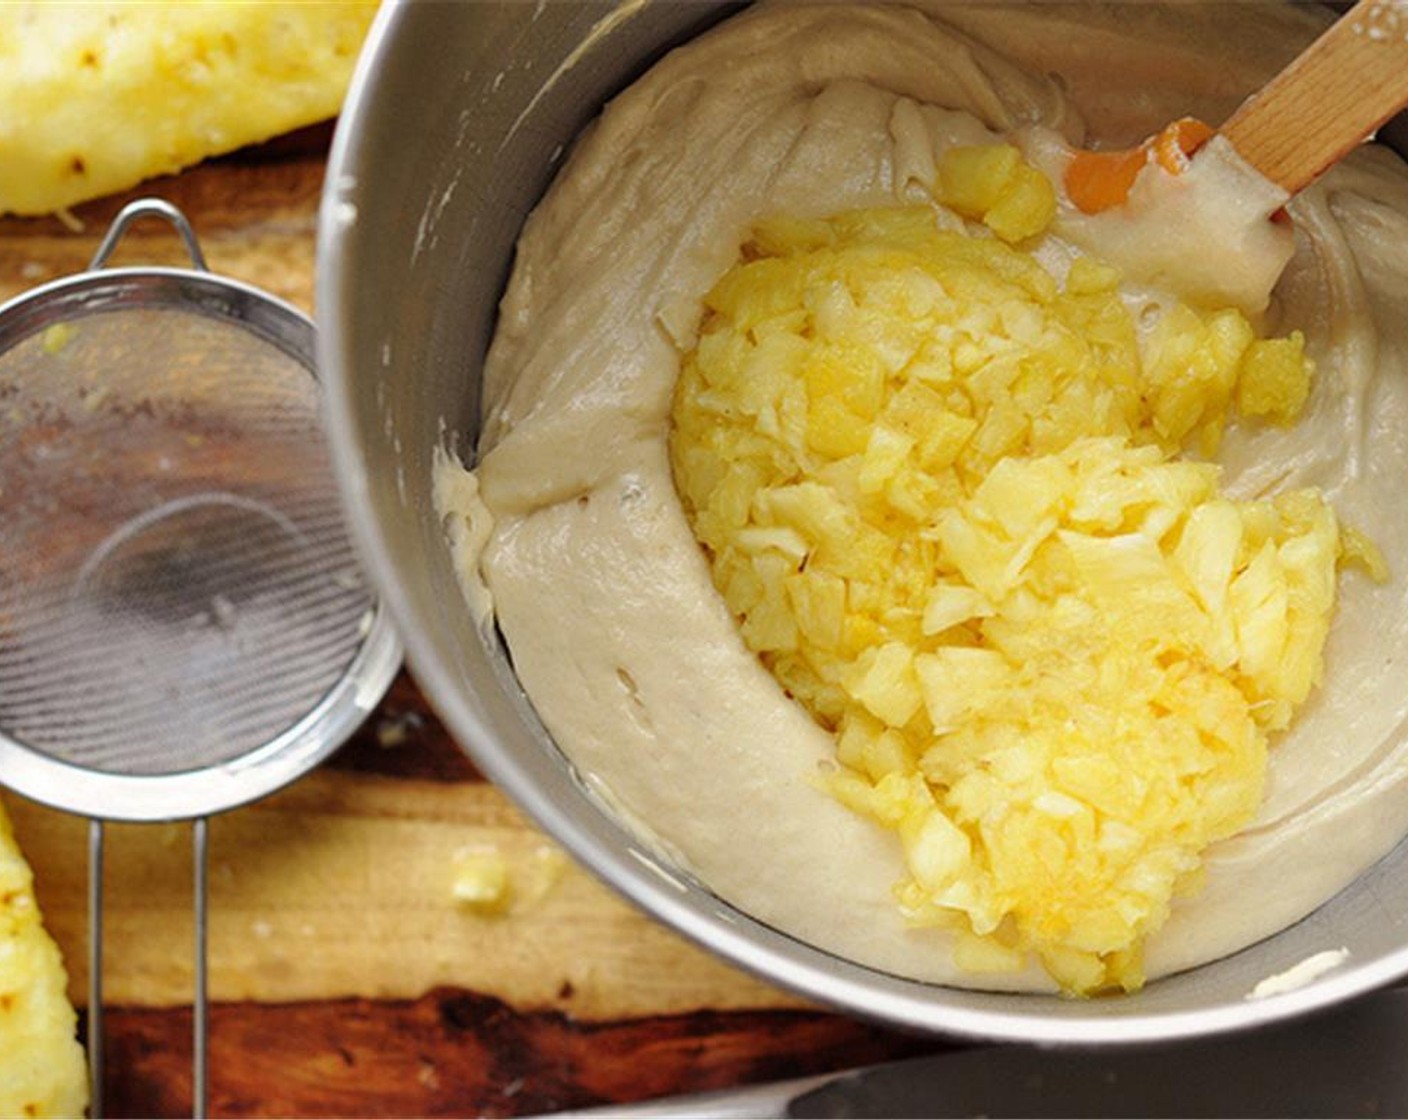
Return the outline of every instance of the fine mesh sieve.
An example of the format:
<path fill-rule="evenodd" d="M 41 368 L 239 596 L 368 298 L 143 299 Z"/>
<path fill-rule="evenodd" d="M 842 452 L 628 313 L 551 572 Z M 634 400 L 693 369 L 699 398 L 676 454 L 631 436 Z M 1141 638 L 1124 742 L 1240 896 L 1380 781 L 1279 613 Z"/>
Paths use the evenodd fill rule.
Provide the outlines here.
<path fill-rule="evenodd" d="M 337 747 L 381 698 L 400 661 L 396 638 L 356 567 L 320 425 L 312 323 L 297 310 L 251 287 L 208 273 L 191 229 L 179 211 L 160 200 L 142 200 L 119 213 L 87 272 L 43 286 L 0 308 L 0 783 L 36 800 L 91 818 L 89 1047 L 95 1117 L 101 1114 L 102 821 L 194 820 L 196 952 L 194 1111 L 203 1114 L 205 1098 L 205 816 L 261 797 L 305 772 Z M 102 267 L 128 225 L 144 214 L 166 218 L 183 237 L 195 269 Z"/>

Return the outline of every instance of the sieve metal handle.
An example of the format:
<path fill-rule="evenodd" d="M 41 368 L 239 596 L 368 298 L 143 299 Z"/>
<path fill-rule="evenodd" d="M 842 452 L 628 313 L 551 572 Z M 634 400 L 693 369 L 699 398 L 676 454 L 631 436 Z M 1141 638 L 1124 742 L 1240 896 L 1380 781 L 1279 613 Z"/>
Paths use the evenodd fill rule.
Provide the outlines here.
<path fill-rule="evenodd" d="M 103 1088 L 104 1064 L 103 987 L 104 821 L 93 817 L 89 822 L 88 870 L 88 988 L 87 1033 L 90 1090 L 89 1120 L 102 1120 L 104 1113 Z M 194 955 L 192 1120 L 205 1120 L 208 1109 L 208 963 L 207 940 L 208 886 L 208 819 L 201 816 L 192 822 L 194 917 Z"/>
<path fill-rule="evenodd" d="M 103 915 L 104 824 L 102 820 L 94 818 L 89 821 L 88 877 L 88 970 L 87 1040 L 90 1087 L 89 1120 L 102 1120 L 104 1115 L 103 1100 L 103 1061 L 104 1039 L 103 1014 Z"/>
<path fill-rule="evenodd" d="M 183 213 L 171 203 L 159 198 L 136 199 L 124 207 L 112 222 L 90 263 L 90 270 L 102 269 L 129 226 L 137 219 L 148 216 L 162 218 L 171 224 L 182 239 L 193 266 L 197 271 L 208 272 L 208 268 L 192 227 Z"/>
<path fill-rule="evenodd" d="M 192 1011 L 193 1019 L 193 1071 L 192 1112 L 193 1120 L 205 1120 L 208 1113 L 208 1013 L 207 999 L 208 981 L 207 923 L 208 901 L 208 818 L 201 817 L 192 821 L 194 914 L 194 986 Z"/>

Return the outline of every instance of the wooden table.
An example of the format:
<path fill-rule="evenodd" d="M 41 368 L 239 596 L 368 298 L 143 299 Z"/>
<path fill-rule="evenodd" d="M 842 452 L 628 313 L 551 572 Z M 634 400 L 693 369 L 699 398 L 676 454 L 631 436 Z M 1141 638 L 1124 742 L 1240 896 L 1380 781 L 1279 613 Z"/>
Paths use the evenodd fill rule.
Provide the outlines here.
<path fill-rule="evenodd" d="M 507 1116 L 634 1100 L 846 1067 L 935 1049 L 939 1045 L 826 1012 L 750 978 L 648 920 L 565 859 L 462 755 L 405 674 L 364 728 L 329 764 L 288 790 L 211 823 L 211 1111 L 216 1116 Z M 322 126 L 77 209 L 78 230 L 57 218 L 0 220 L 0 299 L 85 267 L 110 219 L 133 196 L 155 194 L 175 202 L 192 220 L 211 267 L 311 309 L 316 211 L 330 129 Z M 114 826 L 108 836 L 106 1106 L 111 1116 L 180 1116 L 190 1108 L 190 858 L 185 826 Z M 6 794 L 4 798 L 36 873 L 41 904 L 68 963 L 76 1003 L 86 991 L 84 823 Z M 484 843 L 504 853 L 519 891 L 505 913 L 485 916 L 452 900 L 454 853 Z M 176 237 L 160 222 L 135 226 L 113 263 L 186 263 Z"/>

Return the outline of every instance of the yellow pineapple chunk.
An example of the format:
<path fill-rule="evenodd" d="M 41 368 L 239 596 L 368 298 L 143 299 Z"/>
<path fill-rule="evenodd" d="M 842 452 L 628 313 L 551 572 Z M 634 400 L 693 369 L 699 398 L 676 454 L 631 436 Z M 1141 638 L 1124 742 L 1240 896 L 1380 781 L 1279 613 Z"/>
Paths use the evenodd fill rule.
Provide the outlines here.
<path fill-rule="evenodd" d="M 846 609 L 846 582 L 831 573 L 815 570 L 804 570 L 784 576 L 784 585 L 791 610 L 803 635 L 811 645 L 824 652 L 835 652 L 844 641 Z"/>
<path fill-rule="evenodd" d="M 865 452 L 870 444 L 870 427 L 866 420 L 852 412 L 838 397 L 826 396 L 810 403 L 808 410 L 805 433 L 807 449 L 829 458 L 840 458 Z"/>
<path fill-rule="evenodd" d="M 452 895 L 457 902 L 471 909 L 487 914 L 501 913 L 506 907 L 510 899 L 511 887 L 508 863 L 504 855 L 496 846 L 482 845 L 462 848 L 455 852 L 452 859 L 453 871 Z"/>
<path fill-rule="evenodd" d="M 1254 339 L 1251 326 L 1240 312 L 1229 308 L 1205 318 L 1182 304 L 1167 312 L 1154 329 L 1145 356 L 1146 375 L 1151 388 L 1152 426 L 1160 438 L 1172 446 L 1180 446 L 1194 433 L 1205 439 L 1203 450 L 1214 451 L 1220 427 L 1237 386 L 1238 373 L 1244 356 Z"/>
<path fill-rule="evenodd" d="M 1289 591 L 1277 565 L 1277 550 L 1272 542 L 1267 542 L 1231 585 L 1229 600 L 1237 632 L 1240 669 L 1247 678 L 1261 684 L 1263 694 L 1269 691 L 1285 649 L 1290 632 L 1288 615 Z"/>
<path fill-rule="evenodd" d="M 858 479 L 862 493 L 873 494 L 882 491 L 888 483 L 897 478 L 914 445 L 914 438 L 895 431 L 877 423 L 871 429 Z"/>
<path fill-rule="evenodd" d="M 1004 241 L 1014 242 L 1033 237 L 1045 230 L 1055 216 L 1056 206 L 1055 193 L 1048 179 L 1038 170 L 1025 162 L 1016 148 L 1008 145 L 954 147 L 945 152 L 938 163 L 937 199 L 964 217 L 982 222 Z"/>
<path fill-rule="evenodd" d="M 901 642 L 890 642 L 868 650 L 857 660 L 855 669 L 845 686 L 848 693 L 872 714 L 890 726 L 903 727 L 920 707 L 922 700 L 919 683 L 915 673 L 913 651 Z"/>
<path fill-rule="evenodd" d="M 376 8 L 375 0 L 312 0 L 303 3 L 133 2 L 49 2 L 0 5 L 0 213 L 43 214 L 133 186 L 145 178 L 174 172 L 199 161 L 333 116 L 339 111 L 360 46 Z"/>
<path fill-rule="evenodd" d="M 946 731 L 973 712 L 975 705 L 982 705 L 992 694 L 1008 685 L 1012 675 L 1003 655 L 994 649 L 959 647 L 940 648 L 914 657 L 914 668 L 919 680 L 924 703 L 934 730 L 938 732 Z"/>
<path fill-rule="evenodd" d="M 1304 338 L 1298 330 L 1286 338 L 1258 340 L 1252 343 L 1244 357 L 1237 389 L 1237 406 L 1244 415 L 1263 416 L 1282 425 L 1292 423 L 1300 413 L 1308 397 L 1314 368 L 1304 354 Z"/>
<path fill-rule="evenodd" d="M 923 633 L 927 635 L 938 634 L 954 626 L 973 619 L 993 616 L 995 609 L 985 596 L 972 587 L 948 582 L 938 582 L 931 588 L 924 609 L 922 624 Z"/>
<path fill-rule="evenodd" d="M 1220 619 L 1224 611 L 1232 577 L 1241 548 L 1243 529 L 1242 517 L 1234 503 L 1220 498 L 1195 506 L 1186 520 L 1174 555 L 1209 616 Z"/>
<path fill-rule="evenodd" d="M 952 823 L 941 810 L 934 808 L 925 813 L 916 827 L 906 830 L 905 852 L 910 872 L 918 884 L 927 891 L 936 892 L 944 890 L 963 874 L 971 859 L 971 843 L 966 833 Z"/>
<path fill-rule="evenodd" d="M 1381 551 L 1375 543 L 1361 532 L 1351 526 L 1342 527 L 1340 546 L 1341 550 L 1340 561 L 1341 565 L 1357 565 L 1363 568 L 1374 581 L 1382 583 L 1389 579 L 1388 565 Z"/>
<path fill-rule="evenodd" d="M 943 153 L 938 165 L 941 201 L 963 215 L 979 217 L 994 205 L 1004 189 L 1016 175 L 1022 161 L 1020 152 L 1012 145 L 998 144 L 977 146 L 956 146 Z"/>
<path fill-rule="evenodd" d="M 669 449 L 678 492 L 743 636 L 790 695 L 836 736 L 837 769 L 825 785 L 848 808 L 895 832 L 905 871 L 895 896 L 907 922 L 951 930 L 956 963 L 974 972 L 1015 971 L 1034 958 L 1072 994 L 1141 986 L 1143 941 L 1166 921 L 1174 897 L 1196 885 L 1206 848 L 1247 824 L 1262 798 L 1269 733 L 1282 729 L 1319 680 L 1339 564 L 1357 562 L 1381 572 L 1383 559 L 1363 537 L 1342 532 L 1331 508 L 1313 491 L 1242 503 L 1221 495 L 1217 466 L 1178 458 L 1183 447 L 1214 444 L 1235 407 L 1285 423 L 1303 403 L 1311 369 L 1298 338 L 1260 341 L 1240 313 L 1172 306 L 1142 344 L 1109 268 L 1087 257 L 1073 262 L 1063 290 L 1032 256 L 1004 242 L 1036 235 L 1049 218 L 1014 147 L 953 149 L 940 165 L 939 201 L 989 225 L 997 239 L 939 230 L 931 208 L 859 211 L 820 221 L 770 220 L 714 290 L 697 345 L 682 357 Z M 786 400 L 802 400 L 792 425 L 781 419 Z"/>

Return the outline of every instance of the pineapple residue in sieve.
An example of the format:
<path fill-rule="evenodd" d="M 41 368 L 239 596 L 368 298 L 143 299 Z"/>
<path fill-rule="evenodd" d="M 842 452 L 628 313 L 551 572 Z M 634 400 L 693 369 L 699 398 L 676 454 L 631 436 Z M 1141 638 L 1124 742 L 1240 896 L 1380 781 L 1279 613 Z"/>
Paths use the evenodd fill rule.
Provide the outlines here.
<path fill-rule="evenodd" d="M 1241 312 L 1172 305 L 1142 339 L 1111 267 L 1078 257 L 1061 284 L 1022 245 L 1045 229 L 1055 210 L 1051 184 L 1007 145 L 952 149 L 940 163 L 935 200 L 974 223 L 964 231 L 942 227 L 932 206 L 856 211 L 817 221 L 780 217 L 758 225 L 740 260 L 709 293 L 698 343 L 684 356 L 673 407 L 670 457 L 681 501 L 746 642 L 786 690 L 835 736 L 837 765 L 820 780 L 847 806 L 897 833 L 907 867 L 895 899 L 909 923 L 952 929 L 955 963 L 969 973 L 1018 972 L 1033 954 L 1066 992 L 1083 994 L 1142 985 L 1141 943 L 1166 921 L 1173 898 L 1196 887 L 1205 848 L 1248 824 L 1262 799 L 1269 736 L 1286 728 L 1320 678 L 1339 564 L 1356 559 L 1381 576 L 1382 558 L 1312 489 L 1235 502 L 1219 491 L 1219 467 L 1181 453 L 1213 454 L 1230 414 L 1291 425 L 1308 396 L 1313 370 L 1299 334 L 1262 340 Z"/>

